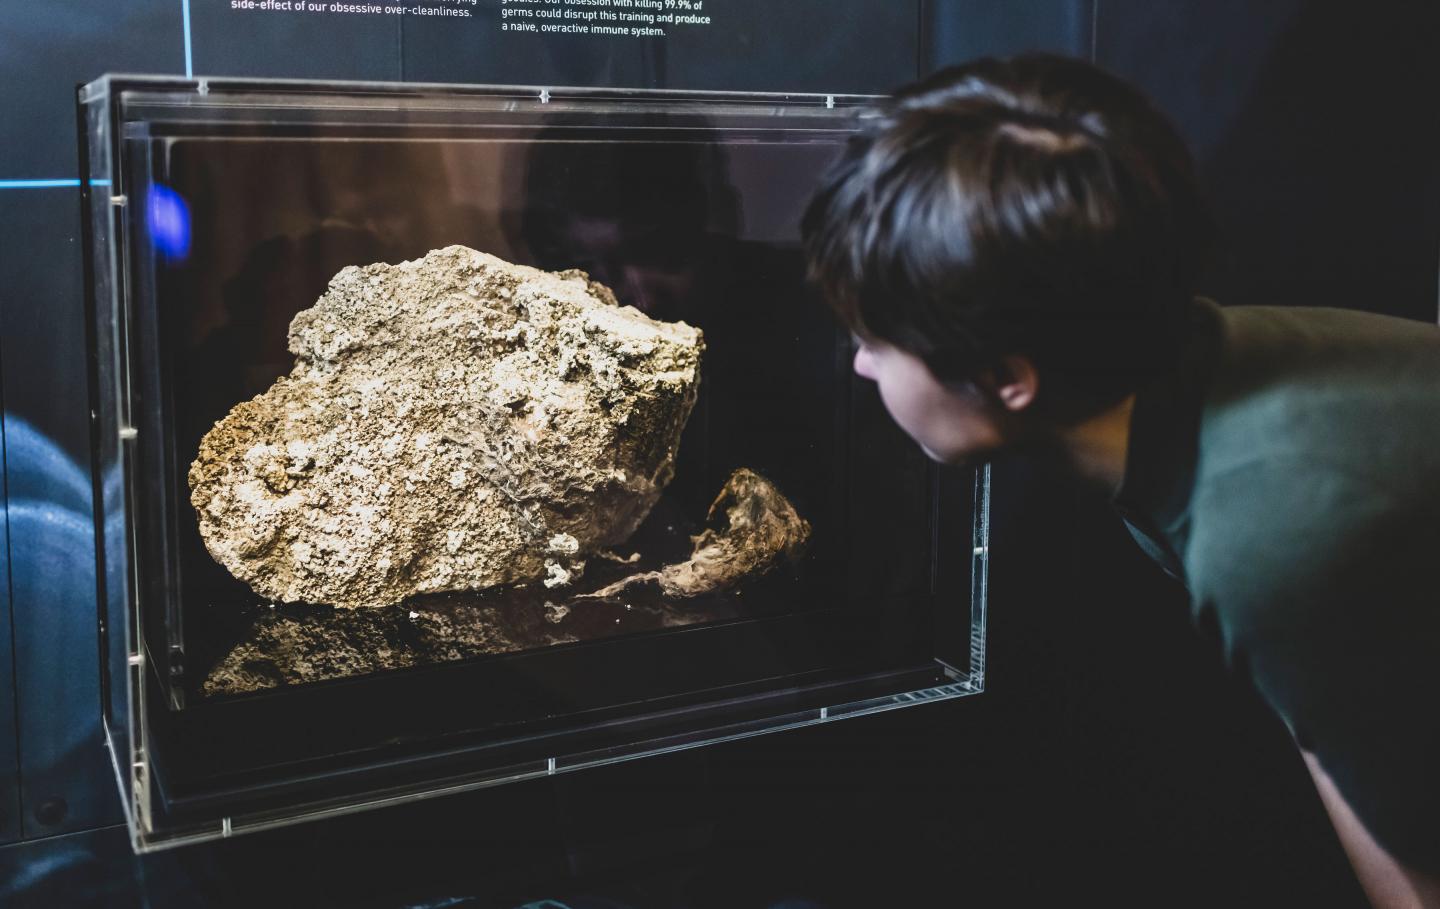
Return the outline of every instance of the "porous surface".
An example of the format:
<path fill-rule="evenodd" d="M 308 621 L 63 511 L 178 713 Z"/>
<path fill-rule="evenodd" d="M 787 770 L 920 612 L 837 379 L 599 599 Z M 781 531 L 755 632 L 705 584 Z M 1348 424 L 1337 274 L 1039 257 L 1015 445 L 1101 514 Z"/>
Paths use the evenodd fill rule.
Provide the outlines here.
<path fill-rule="evenodd" d="M 589 554 L 626 540 L 644 518 L 673 474 L 674 454 L 698 391 L 702 333 L 687 324 L 659 322 L 617 302 L 609 290 L 576 271 L 550 273 L 519 265 L 455 245 L 411 262 L 344 268 L 314 306 L 296 315 L 288 335 L 296 366 L 266 392 L 237 406 L 204 437 L 188 478 L 205 546 L 216 560 L 266 600 L 352 607 L 391 605 L 413 595 L 543 581 L 552 587 L 570 583 Z"/>
<path fill-rule="evenodd" d="M 796 561 L 803 552 L 811 534 L 810 524 L 798 514 L 786 497 L 768 480 L 752 470 L 742 468 L 734 471 L 708 510 L 705 530 L 692 538 L 693 550 L 689 559 L 652 571 L 638 573 L 583 596 L 591 598 L 610 598 L 632 591 L 637 585 L 655 584 L 666 597 L 688 598 L 725 590 L 745 579 L 766 574 L 783 560 Z"/>

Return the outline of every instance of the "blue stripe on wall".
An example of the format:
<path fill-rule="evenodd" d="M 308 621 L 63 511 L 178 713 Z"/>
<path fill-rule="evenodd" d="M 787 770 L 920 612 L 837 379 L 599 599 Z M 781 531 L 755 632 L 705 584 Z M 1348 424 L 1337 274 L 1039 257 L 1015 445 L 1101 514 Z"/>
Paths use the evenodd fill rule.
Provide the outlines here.
<path fill-rule="evenodd" d="M 188 79 L 193 76 L 191 30 L 190 17 L 190 0 L 182 0 L 182 12 L 184 40 L 185 74 Z"/>
<path fill-rule="evenodd" d="M 80 184 L 79 179 L 15 179 L 13 180 L 0 180 L 0 189 L 70 188 L 78 188 Z M 91 186 L 110 186 L 110 181 L 105 179 L 91 180 Z"/>

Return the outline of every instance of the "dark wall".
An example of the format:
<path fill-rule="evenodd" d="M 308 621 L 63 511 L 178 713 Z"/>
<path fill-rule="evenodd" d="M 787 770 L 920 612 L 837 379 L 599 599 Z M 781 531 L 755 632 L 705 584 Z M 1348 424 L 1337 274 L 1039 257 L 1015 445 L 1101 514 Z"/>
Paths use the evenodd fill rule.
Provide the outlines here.
<path fill-rule="evenodd" d="M 703 819 L 712 858 L 692 864 L 695 879 L 716 887 L 748 875 L 777 882 L 868 881 L 866 896 L 939 884 L 989 903 L 1023 904 L 1079 893 L 1171 905 L 1361 905 L 1357 892 L 1286 734 L 1188 623 L 1183 593 L 1140 558 L 1107 508 L 1047 464 L 1013 460 L 996 465 L 989 691 L 981 698 L 716 748 L 703 758 L 665 758 L 556 785 L 472 797 L 460 807 L 493 823 L 430 828 L 493 848 L 496 817 L 518 842 L 553 850 L 529 865 L 497 847 L 483 866 L 506 880 L 532 866 L 560 875 L 577 862 L 556 857 L 554 839 L 633 843 L 610 867 L 643 867 L 663 853 L 646 834 L 684 814 Z M 1435 319 L 1440 268 L 1440 157 L 1434 5 L 1224 0 L 786 0 L 709 0 L 726 24 L 670 43 L 501 37 L 405 20 L 323 18 L 299 25 L 235 14 L 220 0 L 60 1 L 43 6 L 0 3 L 0 181 L 70 180 L 74 171 L 73 84 L 109 71 L 875 93 L 954 60 L 1043 48 L 1096 59 L 1150 91 L 1193 142 L 1229 241 L 1209 288 L 1222 302 L 1323 303 Z M 11 614 L 0 626 L 0 746 L 0 809 L 0 842 L 96 828 L 119 820 L 112 776 L 99 742 L 90 550 L 76 189 L 25 182 L 0 187 L 0 379 L 3 383 Z M 409 810 L 208 852 L 207 881 L 239 885 L 235 861 L 262 863 L 327 836 L 357 851 L 399 845 L 433 817 Z M 316 874 L 347 875 L 353 889 L 406 874 L 403 866 L 316 858 Z M 410 869 L 447 882 L 449 851 L 430 842 L 429 858 Z M 0 851 L 0 878 L 34 854 Z M 108 867 L 121 878 L 135 869 L 116 858 Z M 498 10 L 499 0 L 479 0 L 477 16 Z"/>
<path fill-rule="evenodd" d="M 14 677 L 10 586 L 8 521 L 0 522 L 0 741 L 14 737 L 16 728 L 15 701 L 12 681 Z M 20 838 L 20 823 L 18 747 L 0 748 L 0 844 Z M 0 438 L 3 438 L 3 411 L 0 411 Z M 0 495 L 0 505 L 4 505 L 9 497 Z M 4 478 L 0 475 L 0 490 L 4 490 Z"/>
<path fill-rule="evenodd" d="M 1217 0 L 1207 3 L 1101 2 L 1096 32 L 1097 61 L 1146 88 L 1177 119 L 1195 149 L 1227 242 L 1210 290 L 1223 303 L 1339 306 L 1435 322 L 1440 296 L 1440 66 L 1440 5 L 1391 2 L 1364 5 L 1330 2 Z"/>

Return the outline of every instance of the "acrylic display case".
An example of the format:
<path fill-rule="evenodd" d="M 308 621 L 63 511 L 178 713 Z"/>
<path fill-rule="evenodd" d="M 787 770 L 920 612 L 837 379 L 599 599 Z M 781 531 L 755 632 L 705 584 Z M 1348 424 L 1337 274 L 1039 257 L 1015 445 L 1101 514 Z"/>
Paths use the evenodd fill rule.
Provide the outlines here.
<path fill-rule="evenodd" d="M 107 77 L 79 89 L 105 727 L 137 851 L 152 849 L 976 693 L 983 687 L 988 473 L 936 467 L 888 420 L 873 386 L 851 374 L 852 341 L 806 289 L 797 221 L 817 177 L 847 140 L 865 100 L 854 97 Z M 571 422 L 605 428 L 564 481 L 523 483 L 568 454 L 556 394 L 598 403 Z M 526 354 L 533 369 L 499 395 L 499 359 L 542 337 L 592 345 L 583 364 Z M 321 450 L 345 433 L 378 433 L 393 450 L 430 446 L 401 465 L 365 449 L 368 467 Z M 538 328 L 561 284 L 592 309 Z M 667 369 L 641 369 L 660 341 L 684 335 Z M 345 322 L 363 302 L 387 313 L 362 329 Z M 384 369 L 336 391 L 341 361 L 346 369 Z M 498 569 L 466 574 L 473 546 Z M 422 272 L 452 287 L 417 291 L 411 277 Z M 305 382 L 310 398 L 264 409 Z M 596 397 L 602 379 L 628 391 Z M 319 429 L 296 415 L 333 415 Z M 340 552 L 361 536 L 370 549 Z"/>

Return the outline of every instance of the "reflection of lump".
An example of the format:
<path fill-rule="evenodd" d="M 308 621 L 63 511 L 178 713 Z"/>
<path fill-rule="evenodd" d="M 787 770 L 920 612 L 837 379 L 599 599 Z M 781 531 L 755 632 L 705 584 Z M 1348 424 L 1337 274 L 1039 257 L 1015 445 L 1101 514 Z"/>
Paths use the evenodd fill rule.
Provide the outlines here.
<path fill-rule="evenodd" d="M 632 576 L 587 595 L 591 598 L 610 598 L 637 584 L 654 582 L 664 594 L 676 597 L 690 597 L 725 589 L 747 577 L 763 574 L 775 566 L 782 556 L 793 561 L 801 554 L 809 537 L 810 527 L 772 483 L 754 472 L 743 468 L 734 472 L 710 507 L 704 532 L 693 538 L 694 549 L 689 560 Z"/>
<path fill-rule="evenodd" d="M 494 621 L 479 621 L 465 615 L 433 611 L 408 611 L 402 609 L 373 609 L 297 617 L 277 613 L 256 622 L 248 634 L 205 678 L 200 692 L 205 696 L 240 693 L 451 661 L 488 653 L 497 653 L 560 642 Z"/>
<path fill-rule="evenodd" d="M 206 435 L 188 476 L 201 533 L 214 558 L 266 599 L 353 607 L 391 604 L 413 594 L 528 582 L 567 583 L 585 555 L 629 538 L 672 477 L 675 449 L 696 397 L 703 344 L 700 332 L 684 323 L 661 323 L 617 302 L 609 290 L 576 271 L 548 273 L 454 245 L 397 266 L 382 264 L 342 269 L 316 304 L 295 317 L 288 336 L 296 367 L 262 395 L 238 405 Z"/>

